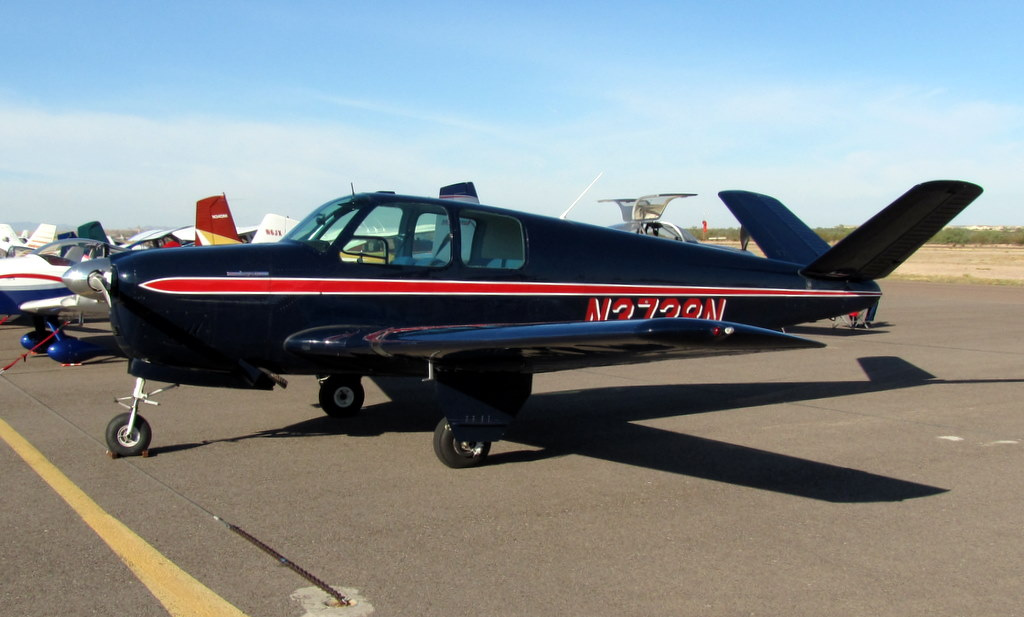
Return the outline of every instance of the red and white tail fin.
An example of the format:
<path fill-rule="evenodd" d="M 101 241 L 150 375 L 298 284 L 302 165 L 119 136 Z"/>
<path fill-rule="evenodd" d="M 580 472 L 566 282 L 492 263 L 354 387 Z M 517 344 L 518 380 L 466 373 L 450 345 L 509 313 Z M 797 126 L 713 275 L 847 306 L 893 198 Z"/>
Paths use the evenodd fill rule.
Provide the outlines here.
<path fill-rule="evenodd" d="M 225 195 L 207 197 L 196 202 L 196 245 L 203 246 L 233 244 L 241 243 Z"/>
<path fill-rule="evenodd" d="M 31 249 L 35 249 L 55 241 L 56 239 L 56 226 L 52 224 L 39 224 L 25 245 Z"/>

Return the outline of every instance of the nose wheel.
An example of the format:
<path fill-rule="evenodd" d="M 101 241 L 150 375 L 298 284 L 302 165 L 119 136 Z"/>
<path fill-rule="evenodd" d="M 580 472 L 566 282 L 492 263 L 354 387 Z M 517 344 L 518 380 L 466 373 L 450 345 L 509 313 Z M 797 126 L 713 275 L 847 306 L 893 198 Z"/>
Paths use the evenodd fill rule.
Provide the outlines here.
<path fill-rule="evenodd" d="M 134 456 L 142 454 L 148 449 L 152 436 L 152 432 L 149 423 L 140 415 L 126 412 L 117 415 L 108 423 L 105 434 L 106 443 L 110 452 L 116 456 Z"/>
<path fill-rule="evenodd" d="M 176 384 L 155 390 L 149 393 L 145 392 L 146 379 L 140 377 L 136 379 L 135 388 L 130 396 L 114 399 L 117 404 L 129 410 L 116 416 L 108 423 L 105 433 L 105 440 L 108 447 L 108 453 L 115 458 L 125 456 L 147 455 L 152 436 L 152 431 L 149 424 L 138 412 L 139 404 L 159 405 L 157 401 L 150 400 L 150 397 L 177 386 Z"/>

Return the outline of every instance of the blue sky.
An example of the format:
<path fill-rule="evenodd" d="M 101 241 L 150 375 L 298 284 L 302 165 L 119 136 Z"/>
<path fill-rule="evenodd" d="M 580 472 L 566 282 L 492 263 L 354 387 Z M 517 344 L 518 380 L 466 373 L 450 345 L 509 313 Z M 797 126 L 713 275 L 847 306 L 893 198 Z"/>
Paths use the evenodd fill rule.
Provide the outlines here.
<path fill-rule="evenodd" d="M 0 221 L 47 221 L 72 225 L 98 218 L 109 228 L 186 223 L 198 198 L 225 192 L 239 224 L 252 224 L 267 211 L 297 217 L 351 188 L 433 195 L 442 184 L 473 179 L 484 203 L 557 216 L 603 171 L 603 175 L 572 212 L 572 218 L 602 224 L 616 222 L 616 209 L 596 200 L 684 190 L 700 196 L 671 206 L 668 218 L 682 225 L 735 225 L 715 194 L 726 189 L 756 190 L 779 198 L 811 225 L 859 224 L 917 182 L 947 177 L 979 182 L 987 191 L 955 224 L 1024 224 L 1024 83 L 1022 76 L 1024 5 L 1014 2 L 593 2 L 336 2 L 63 2 L 5 3 L 0 14 Z"/>

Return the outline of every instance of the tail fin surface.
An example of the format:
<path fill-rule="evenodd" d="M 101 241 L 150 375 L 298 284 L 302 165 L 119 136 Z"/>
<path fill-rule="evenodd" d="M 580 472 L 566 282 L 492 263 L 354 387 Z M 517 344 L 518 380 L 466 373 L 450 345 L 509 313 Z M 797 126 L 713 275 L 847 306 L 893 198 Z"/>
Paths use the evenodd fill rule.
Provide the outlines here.
<path fill-rule="evenodd" d="M 196 245 L 201 246 L 232 244 L 241 243 L 225 195 L 207 197 L 196 202 Z"/>
<path fill-rule="evenodd" d="M 296 225 L 298 221 L 285 216 L 269 213 L 264 216 L 258 228 L 251 241 L 252 244 L 277 242 L 289 231 Z"/>
<path fill-rule="evenodd" d="M 30 249 L 35 249 L 55 241 L 56 239 L 56 226 L 52 224 L 47 224 L 39 224 L 28 240 L 26 244 Z"/>
<path fill-rule="evenodd" d="M 753 239 L 768 258 L 803 264 L 808 264 L 829 250 L 828 244 L 779 201 L 766 195 L 744 191 L 722 191 L 718 195 L 740 223 L 744 231 Z"/>
<path fill-rule="evenodd" d="M 802 273 L 807 277 L 848 280 L 862 280 L 882 278 L 890 274 L 911 255 L 946 225 L 982 193 L 982 188 L 974 184 L 961 181 L 940 180 L 928 182 L 915 186 L 803 269 Z"/>
<path fill-rule="evenodd" d="M 105 242 L 109 241 L 104 229 L 99 221 L 92 221 L 80 225 L 77 230 L 77 236 L 81 238 L 87 238 Z"/>
<path fill-rule="evenodd" d="M 5 248 L 10 245 L 14 244 L 15 245 L 21 244 L 20 238 L 11 226 L 7 224 L 0 224 L 0 248 Z"/>
<path fill-rule="evenodd" d="M 473 182 L 463 182 L 442 187 L 439 192 L 439 198 L 480 204 Z"/>
<path fill-rule="evenodd" d="M 981 187 L 964 181 L 938 180 L 917 185 L 832 247 L 777 200 L 769 196 L 743 191 L 722 191 L 719 196 L 768 258 L 807 265 L 801 271 L 803 275 L 813 278 L 848 280 L 867 280 L 886 277 L 981 194 Z"/>

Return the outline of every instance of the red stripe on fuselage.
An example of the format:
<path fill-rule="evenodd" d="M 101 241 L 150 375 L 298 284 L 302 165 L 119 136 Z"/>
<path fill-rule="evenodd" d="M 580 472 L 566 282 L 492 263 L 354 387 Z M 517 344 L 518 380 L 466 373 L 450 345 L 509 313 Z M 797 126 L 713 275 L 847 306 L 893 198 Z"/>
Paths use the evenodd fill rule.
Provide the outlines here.
<path fill-rule="evenodd" d="M 43 280 L 62 283 L 62 277 L 57 276 L 33 273 L 14 273 L 12 274 L 6 274 L 0 275 L 0 279 L 7 279 L 22 278 Z"/>
<path fill-rule="evenodd" d="M 632 285 L 585 283 L 559 283 L 429 280 L 297 278 L 239 277 L 173 277 L 152 280 L 141 284 L 143 288 L 160 293 L 194 295 L 518 295 L 550 296 L 694 296 L 738 297 L 747 296 L 798 297 L 878 297 L 880 292 L 865 291 L 786 289 L 771 288 L 711 287 L 666 285 Z"/>

